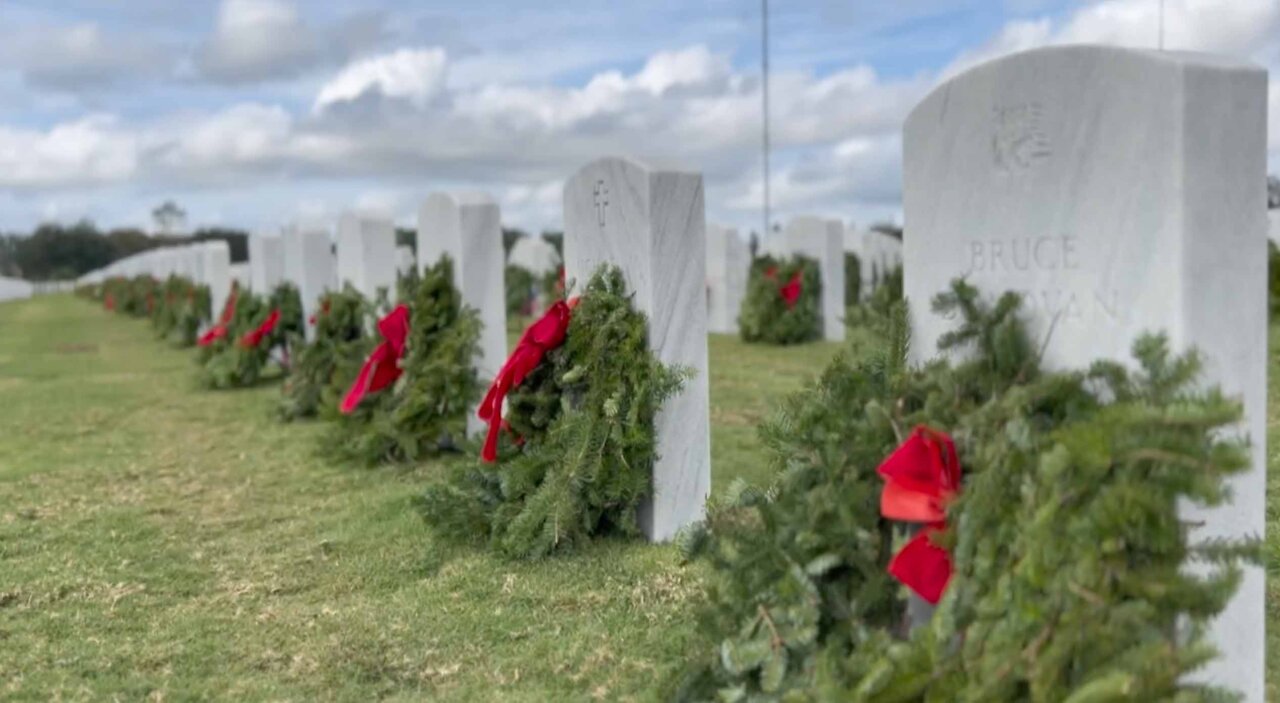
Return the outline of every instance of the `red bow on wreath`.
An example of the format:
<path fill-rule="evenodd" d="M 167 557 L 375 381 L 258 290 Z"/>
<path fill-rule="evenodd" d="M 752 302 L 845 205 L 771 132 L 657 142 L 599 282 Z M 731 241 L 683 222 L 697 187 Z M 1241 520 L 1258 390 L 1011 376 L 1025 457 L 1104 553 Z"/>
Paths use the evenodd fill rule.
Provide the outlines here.
<path fill-rule="evenodd" d="M 403 373 L 397 362 L 402 358 L 409 329 L 409 309 L 402 303 L 377 322 L 377 327 L 384 340 L 370 353 L 354 382 L 340 405 L 341 413 L 348 414 L 353 412 L 367 393 L 380 390 L 394 383 Z"/>
<path fill-rule="evenodd" d="M 924 523 L 924 527 L 893 557 L 888 568 L 889 573 L 929 603 L 936 604 L 947 586 L 953 571 L 949 553 L 931 541 L 930 534 L 946 528 L 946 504 L 960 491 L 961 471 L 954 443 L 945 433 L 920 425 L 876 470 L 886 480 L 881 497 L 881 515 L 888 519 Z"/>
<path fill-rule="evenodd" d="M 218 321 L 215 325 L 197 340 L 198 346 L 209 346 L 215 341 L 226 336 L 228 332 L 227 328 L 234 317 L 237 303 L 238 287 L 233 285 Z"/>
<path fill-rule="evenodd" d="M 272 332 L 279 321 L 280 313 L 279 309 L 273 309 L 262 324 L 254 330 L 243 335 L 240 340 L 240 346 L 247 348 L 254 348 L 258 346 L 264 338 Z"/>
<path fill-rule="evenodd" d="M 313 326 L 317 324 L 317 314 L 326 315 L 330 312 L 330 301 L 326 298 L 322 303 L 321 311 L 318 313 L 313 313 L 309 318 L 309 324 Z"/>
<path fill-rule="evenodd" d="M 779 287 L 779 294 L 784 301 L 788 309 L 793 309 L 797 303 L 802 293 L 802 271 L 796 271 L 788 282 Z M 778 273 L 778 266 L 771 266 L 763 273 L 767 279 L 776 281 Z"/>
<path fill-rule="evenodd" d="M 499 433 L 504 424 L 501 415 L 503 401 L 510 390 L 520 385 L 526 376 L 540 364 L 545 353 L 561 345 L 564 341 L 571 317 L 571 311 L 577 302 L 576 298 L 568 303 L 561 301 L 554 302 L 544 315 L 528 327 L 492 383 L 477 412 L 478 418 L 489 423 L 489 428 L 481 454 L 482 461 L 493 462 L 497 457 L 497 444 Z"/>

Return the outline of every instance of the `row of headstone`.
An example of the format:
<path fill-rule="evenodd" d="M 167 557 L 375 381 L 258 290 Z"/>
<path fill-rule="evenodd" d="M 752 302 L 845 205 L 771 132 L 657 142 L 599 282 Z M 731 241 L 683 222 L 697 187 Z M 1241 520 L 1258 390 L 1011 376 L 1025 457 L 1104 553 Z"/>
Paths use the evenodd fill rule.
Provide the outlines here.
<path fill-rule="evenodd" d="M 859 231 L 851 227 L 844 234 L 844 251 L 858 256 L 860 279 L 860 297 L 865 300 L 884 282 L 886 276 L 903 265 L 903 246 L 902 241 L 886 233 L 876 230 Z"/>
<path fill-rule="evenodd" d="M 708 224 L 706 228 L 706 245 L 708 332 L 738 334 L 738 319 L 747 284 L 748 274 L 751 263 L 749 249 L 735 229 Z"/>
<path fill-rule="evenodd" d="M 904 129 L 905 292 L 912 305 L 915 361 L 929 360 L 950 323 L 931 312 L 927 301 L 961 276 L 993 295 L 1010 289 L 1023 293 L 1048 366 L 1080 368 L 1099 357 L 1128 361 L 1131 342 L 1144 331 L 1165 331 L 1178 348 L 1198 347 L 1206 362 L 1206 380 L 1245 400 L 1245 431 L 1252 437 L 1253 470 L 1234 481 L 1231 504 L 1217 510 L 1186 510 L 1197 537 L 1265 535 L 1266 223 L 1264 196 L 1267 85 L 1265 71 L 1213 57 L 1092 47 L 1062 47 L 1030 51 L 981 65 L 942 84 L 909 115 Z M 622 159 L 608 158 L 587 164 L 567 180 L 564 191 L 565 265 L 569 281 L 584 282 L 602 262 L 620 265 L 636 305 L 648 318 L 650 345 L 659 360 L 695 371 L 681 393 L 667 402 L 656 419 L 657 450 L 652 497 L 640 511 L 643 531 L 659 541 L 701 517 L 710 485 L 706 290 L 708 245 L 701 175 L 653 169 Z M 443 196 L 429 200 L 420 214 L 418 264 L 447 251 L 454 259 L 465 300 L 480 310 L 501 299 L 501 238 L 495 204 Z M 1223 655 L 1201 676 L 1243 692 L 1248 701 L 1264 700 L 1265 610 L 1262 570 L 1248 566 L 1239 592 L 1213 629 Z M 338 277 L 362 287 L 394 279 L 394 243 L 389 227 L 350 221 L 340 227 Z M 823 262 L 824 288 L 843 293 L 837 277 L 848 242 L 838 224 L 807 218 L 763 242 L 767 253 L 803 252 Z M 863 237 L 858 252 L 879 265 L 882 241 Z M 481 364 L 503 358 L 505 347 L 487 342 Z M 369 272 L 342 260 L 348 250 L 366 268 L 386 261 L 384 272 Z M 823 296 L 824 329 L 832 336 L 831 309 Z"/>
<path fill-rule="evenodd" d="M 212 308 L 216 313 L 222 309 L 230 293 L 233 280 L 240 277 L 247 278 L 247 270 L 232 268 L 229 245 L 224 240 L 210 240 L 187 245 L 147 250 L 116 261 L 105 267 L 83 275 L 76 281 L 79 285 L 98 283 L 110 278 L 121 276 L 130 278 L 142 275 L 148 275 L 161 280 L 173 275 L 182 276 L 209 288 Z"/>

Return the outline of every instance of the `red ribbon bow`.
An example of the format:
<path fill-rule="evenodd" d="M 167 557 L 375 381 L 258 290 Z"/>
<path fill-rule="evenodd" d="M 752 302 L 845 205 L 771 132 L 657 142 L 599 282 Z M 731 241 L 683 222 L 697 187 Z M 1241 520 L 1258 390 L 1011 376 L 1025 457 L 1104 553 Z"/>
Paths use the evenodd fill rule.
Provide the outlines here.
<path fill-rule="evenodd" d="M 961 470 L 954 443 L 944 432 L 921 426 L 879 466 L 877 471 L 886 482 L 881 495 L 881 515 L 888 519 L 925 523 L 926 527 L 920 530 L 892 559 L 888 568 L 890 574 L 932 605 L 938 602 L 951 577 L 953 570 L 949 554 L 930 540 L 930 534 L 945 529 L 946 505 L 960 490 Z"/>
<path fill-rule="evenodd" d="M 224 338 L 228 333 L 228 327 L 235 315 L 238 293 L 238 287 L 233 285 L 218 321 L 215 325 L 197 340 L 198 346 L 210 346 L 214 341 Z"/>
<path fill-rule="evenodd" d="M 793 309 L 801 296 L 802 290 L 802 272 L 796 271 L 790 280 L 778 290 L 788 309 Z"/>
<path fill-rule="evenodd" d="M 539 365 L 545 353 L 561 345 L 564 341 L 571 317 L 571 311 L 578 299 L 574 299 L 567 304 L 563 301 L 554 302 L 544 315 L 528 327 L 491 385 L 477 412 L 479 418 L 489 423 L 489 429 L 481 454 L 482 461 L 493 462 L 497 457 L 497 444 L 499 433 L 504 423 L 501 417 L 502 403 L 509 391 L 522 383 L 525 377 Z"/>
<path fill-rule="evenodd" d="M 340 405 L 341 413 L 348 414 L 352 413 L 367 393 L 379 391 L 395 382 L 403 372 L 397 362 L 402 358 L 409 330 L 409 309 L 402 303 L 377 322 L 377 327 L 384 340 L 367 358 L 357 377 Z"/>
<path fill-rule="evenodd" d="M 276 326 L 280 317 L 280 313 L 279 309 L 274 309 L 260 326 L 242 336 L 240 340 L 241 346 L 248 348 L 253 348 L 258 346 L 264 338 L 272 332 Z"/>

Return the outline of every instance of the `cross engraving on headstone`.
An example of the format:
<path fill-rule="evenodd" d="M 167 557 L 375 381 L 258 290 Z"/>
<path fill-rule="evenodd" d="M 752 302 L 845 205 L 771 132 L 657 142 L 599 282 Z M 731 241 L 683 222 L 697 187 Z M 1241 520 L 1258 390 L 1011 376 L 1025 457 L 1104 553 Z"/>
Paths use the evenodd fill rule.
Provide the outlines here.
<path fill-rule="evenodd" d="M 596 185 L 594 191 L 594 200 L 597 211 L 599 227 L 604 227 L 605 223 L 605 212 L 609 203 L 608 198 L 609 192 L 604 180 L 599 180 Z"/>

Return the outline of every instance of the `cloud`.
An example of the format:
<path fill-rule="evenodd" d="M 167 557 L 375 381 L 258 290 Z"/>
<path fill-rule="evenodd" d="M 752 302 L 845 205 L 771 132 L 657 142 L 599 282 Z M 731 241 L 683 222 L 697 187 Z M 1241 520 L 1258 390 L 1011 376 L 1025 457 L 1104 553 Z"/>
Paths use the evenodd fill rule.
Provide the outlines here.
<path fill-rule="evenodd" d="M 346 67 L 321 88 L 313 106 L 315 113 L 338 104 L 351 102 L 367 95 L 393 100 L 402 100 L 419 109 L 425 109 L 431 101 L 442 93 L 445 87 L 447 62 L 445 51 L 439 48 L 402 49 L 392 53 L 356 61 Z"/>
<path fill-rule="evenodd" d="M 9 30 L 0 35 L 0 64 L 16 68 L 30 86 L 65 92 L 78 92 L 130 80 L 162 76 L 172 67 L 174 53 L 167 47 L 143 37 L 108 33 L 92 22 L 68 26 L 43 26 Z"/>
<path fill-rule="evenodd" d="M 239 83 L 294 76 L 315 65 L 322 55 L 319 38 L 301 19 L 293 6 L 281 0 L 223 0 L 219 9 L 215 33 L 197 52 L 196 63 L 201 75 L 218 82 Z"/>
<path fill-rule="evenodd" d="M 140 148 L 137 136 L 122 128 L 116 118 L 98 114 L 58 125 L 46 132 L 0 127 L 0 187 L 23 188 L 55 187 L 60 188 L 125 181 L 137 174 Z"/>

